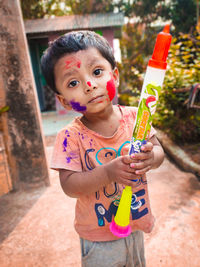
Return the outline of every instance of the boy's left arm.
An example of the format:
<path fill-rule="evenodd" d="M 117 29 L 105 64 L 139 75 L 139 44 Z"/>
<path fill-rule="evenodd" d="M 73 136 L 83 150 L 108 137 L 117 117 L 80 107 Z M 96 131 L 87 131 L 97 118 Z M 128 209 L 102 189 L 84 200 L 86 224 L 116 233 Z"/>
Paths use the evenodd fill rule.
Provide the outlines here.
<path fill-rule="evenodd" d="M 135 158 L 135 162 L 130 164 L 130 167 L 135 169 L 135 173 L 136 175 L 140 175 L 144 174 L 148 171 L 152 169 L 158 168 L 162 163 L 164 159 L 164 152 L 161 145 L 160 144 L 156 137 L 157 136 L 154 136 L 148 140 L 147 144 L 143 145 L 142 145 L 140 153 L 132 154 L 131 156 L 134 160 Z"/>

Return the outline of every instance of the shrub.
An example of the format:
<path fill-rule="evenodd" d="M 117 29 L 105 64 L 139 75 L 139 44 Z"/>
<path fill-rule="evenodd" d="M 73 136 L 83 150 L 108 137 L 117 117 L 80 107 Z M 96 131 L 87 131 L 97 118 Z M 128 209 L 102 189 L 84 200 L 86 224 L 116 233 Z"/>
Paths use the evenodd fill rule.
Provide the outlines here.
<path fill-rule="evenodd" d="M 144 24 L 138 23 L 133 24 L 128 22 L 123 28 L 123 33 L 122 38 L 120 41 L 120 45 L 122 57 L 122 63 L 118 63 L 119 72 L 120 74 L 120 85 L 119 92 L 120 94 L 119 101 L 121 104 L 132 105 L 132 101 L 137 104 L 137 98 L 139 98 L 141 88 L 142 88 L 143 79 L 143 75 L 145 71 L 147 65 L 148 59 L 149 54 L 152 52 L 154 43 L 153 44 L 155 37 L 151 28 L 147 29 Z M 132 94 L 129 93 L 132 92 Z"/>
<path fill-rule="evenodd" d="M 191 34 L 180 34 L 175 38 L 173 38 L 172 44 L 170 50 L 168 64 L 169 67 L 166 73 L 164 84 L 157 108 L 157 111 L 154 117 L 154 125 L 165 131 L 174 140 L 179 143 L 190 142 L 197 142 L 200 138 L 200 110 L 192 108 L 187 109 L 186 103 L 189 96 L 189 91 L 185 90 L 184 93 L 184 88 L 188 88 L 196 83 L 200 83 L 200 36 L 197 31 L 196 31 Z M 178 92 L 180 88 L 182 88 L 182 92 L 178 93 Z"/>

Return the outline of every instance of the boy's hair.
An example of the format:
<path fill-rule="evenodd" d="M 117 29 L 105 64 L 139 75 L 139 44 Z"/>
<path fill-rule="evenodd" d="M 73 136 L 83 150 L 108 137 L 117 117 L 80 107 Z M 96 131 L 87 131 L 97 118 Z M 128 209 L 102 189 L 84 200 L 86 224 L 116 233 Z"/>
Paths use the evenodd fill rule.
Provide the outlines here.
<path fill-rule="evenodd" d="M 70 32 L 65 34 L 54 41 L 50 43 L 48 49 L 44 53 L 41 59 L 41 66 L 42 72 L 44 76 L 48 86 L 57 94 L 59 94 L 58 90 L 56 89 L 54 73 L 54 69 L 55 65 L 59 59 L 68 54 L 80 51 L 81 50 L 86 50 L 91 47 L 96 48 L 100 53 L 111 65 L 112 69 L 114 69 L 116 65 L 115 59 L 113 54 L 112 49 L 106 39 L 102 37 L 94 32 L 90 31 L 76 31 Z"/>

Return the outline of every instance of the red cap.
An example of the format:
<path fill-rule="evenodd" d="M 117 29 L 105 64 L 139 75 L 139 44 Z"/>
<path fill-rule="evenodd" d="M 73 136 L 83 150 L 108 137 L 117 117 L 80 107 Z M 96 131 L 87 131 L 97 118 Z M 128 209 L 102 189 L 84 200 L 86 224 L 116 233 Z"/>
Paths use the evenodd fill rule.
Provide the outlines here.
<path fill-rule="evenodd" d="M 148 66 L 161 69 L 166 69 L 167 65 L 166 59 L 167 59 L 169 48 L 171 43 L 172 37 L 169 32 L 170 32 L 170 25 L 168 24 L 164 27 L 163 31 L 158 34 L 157 37 L 153 53 L 152 57 L 149 61 Z"/>

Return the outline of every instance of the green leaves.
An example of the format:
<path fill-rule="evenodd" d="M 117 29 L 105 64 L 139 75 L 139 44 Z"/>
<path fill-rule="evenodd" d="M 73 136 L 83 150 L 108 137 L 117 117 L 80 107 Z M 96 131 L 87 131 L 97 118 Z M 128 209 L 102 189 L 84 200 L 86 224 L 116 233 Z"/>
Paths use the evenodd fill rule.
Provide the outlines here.
<path fill-rule="evenodd" d="M 41 1 L 35 0 L 20 0 L 24 20 L 25 19 L 31 19 L 48 17 L 53 16 L 61 16 L 69 14 L 79 14 L 100 13 L 113 12 L 115 5 L 112 0 L 39 0 Z"/>
<path fill-rule="evenodd" d="M 3 113 L 8 111 L 9 110 L 9 106 L 5 106 L 1 108 L 0 109 L 0 115 Z"/>
<path fill-rule="evenodd" d="M 168 69 L 166 73 L 164 84 L 162 92 L 157 109 L 156 115 L 154 119 L 154 125 L 162 129 L 166 132 L 177 142 L 194 142 L 200 139 L 200 129 L 199 124 L 200 110 L 196 109 L 187 109 L 186 103 L 189 96 L 189 91 L 183 89 L 186 88 L 190 88 L 194 84 L 200 82 L 200 40 L 198 32 L 194 31 L 193 34 L 180 34 L 175 38 L 173 39 L 168 59 Z M 182 88 L 181 92 L 177 90 Z"/>

